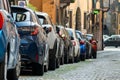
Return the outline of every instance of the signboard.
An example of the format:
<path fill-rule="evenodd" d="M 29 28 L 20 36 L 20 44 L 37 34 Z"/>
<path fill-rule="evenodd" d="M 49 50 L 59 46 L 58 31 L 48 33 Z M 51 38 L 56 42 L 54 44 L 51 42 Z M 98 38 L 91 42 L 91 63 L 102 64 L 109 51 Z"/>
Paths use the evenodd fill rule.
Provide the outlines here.
<path fill-rule="evenodd" d="M 18 6 L 20 6 L 25 7 L 26 5 L 26 1 L 18 1 Z"/>
<path fill-rule="evenodd" d="M 96 9 L 94 11 L 93 9 L 93 14 L 99 14 L 100 12 L 100 10 Z"/>

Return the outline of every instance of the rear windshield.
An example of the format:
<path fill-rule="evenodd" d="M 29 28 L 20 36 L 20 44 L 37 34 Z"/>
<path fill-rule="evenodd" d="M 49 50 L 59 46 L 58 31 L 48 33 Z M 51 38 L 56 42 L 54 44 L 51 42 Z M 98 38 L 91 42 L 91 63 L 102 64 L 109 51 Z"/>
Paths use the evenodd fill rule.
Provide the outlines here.
<path fill-rule="evenodd" d="M 30 12 L 26 11 L 28 12 L 14 12 L 12 13 L 13 15 L 14 20 L 17 22 L 23 22 L 30 21 Z"/>
<path fill-rule="evenodd" d="M 71 30 L 67 30 L 70 36 L 73 37 L 73 32 Z"/>
<path fill-rule="evenodd" d="M 48 22 L 45 17 L 41 16 L 37 16 L 39 17 L 39 20 L 43 26 L 43 24 L 48 24 Z"/>

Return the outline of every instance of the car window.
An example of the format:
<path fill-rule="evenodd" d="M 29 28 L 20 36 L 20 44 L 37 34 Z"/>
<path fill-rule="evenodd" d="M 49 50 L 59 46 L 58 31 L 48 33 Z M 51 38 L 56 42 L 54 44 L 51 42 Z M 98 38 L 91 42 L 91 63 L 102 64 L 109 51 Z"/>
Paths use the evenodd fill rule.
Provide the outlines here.
<path fill-rule="evenodd" d="M 115 39 L 113 38 L 109 38 L 108 41 L 113 41 Z"/>
<path fill-rule="evenodd" d="M 70 30 L 68 30 L 69 35 L 72 37 L 73 37 L 73 32 Z"/>
<path fill-rule="evenodd" d="M 76 33 L 77 39 L 78 37 L 81 41 L 81 37 L 79 33 Z"/>
<path fill-rule="evenodd" d="M 48 22 L 44 16 L 42 16 L 38 15 L 39 19 L 39 20 L 43 26 L 43 24 L 48 24 Z"/>
<path fill-rule="evenodd" d="M 42 26 L 41 22 L 40 22 L 38 17 L 36 13 L 34 12 L 36 19 L 38 24 Z"/>
<path fill-rule="evenodd" d="M 25 12 L 21 13 L 23 12 L 19 13 L 20 12 L 16 13 L 18 12 L 14 13 L 16 12 L 11 13 L 13 14 L 13 19 L 17 22 L 30 21 L 30 12 Z"/>

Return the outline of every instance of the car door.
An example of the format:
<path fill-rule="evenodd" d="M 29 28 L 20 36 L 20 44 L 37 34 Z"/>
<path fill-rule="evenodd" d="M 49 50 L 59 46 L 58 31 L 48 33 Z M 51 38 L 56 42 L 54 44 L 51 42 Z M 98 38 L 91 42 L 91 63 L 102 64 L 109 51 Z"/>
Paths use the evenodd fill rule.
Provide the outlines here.
<path fill-rule="evenodd" d="M 112 38 L 110 38 L 106 40 L 105 43 L 106 46 L 114 46 L 114 40 L 116 39 Z"/>

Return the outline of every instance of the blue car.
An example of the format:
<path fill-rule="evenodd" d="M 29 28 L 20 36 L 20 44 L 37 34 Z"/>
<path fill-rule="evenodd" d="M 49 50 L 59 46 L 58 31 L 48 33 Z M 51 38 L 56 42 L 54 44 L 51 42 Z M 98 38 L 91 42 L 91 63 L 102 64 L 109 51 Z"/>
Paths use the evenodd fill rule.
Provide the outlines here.
<path fill-rule="evenodd" d="M 44 74 L 44 70 L 46 71 L 48 70 L 49 58 L 49 47 L 47 41 L 47 34 L 49 31 L 49 29 L 48 28 L 44 28 L 44 30 L 39 20 L 38 19 L 37 14 L 36 16 L 35 12 L 28 8 L 17 6 L 13 6 L 11 7 L 12 11 L 12 14 L 14 18 L 14 19 L 16 22 L 18 32 L 20 36 L 21 41 L 20 42 L 20 51 L 22 64 L 20 65 L 22 65 L 21 69 L 22 71 L 27 69 L 31 69 L 34 76 L 35 75 L 42 75 Z"/>
<path fill-rule="evenodd" d="M 86 58 L 86 47 L 85 42 L 82 38 L 82 33 L 78 30 L 76 30 L 76 34 L 78 39 L 79 39 L 80 45 L 80 58 L 83 62 Z"/>
<path fill-rule="evenodd" d="M 17 31 L 16 26 L 14 23 L 14 21 L 10 13 L 11 13 L 10 6 L 7 4 L 9 4 L 7 0 L 0 0 L 0 80 L 18 80 L 20 72 L 20 61 L 21 57 L 20 59 L 19 49 L 20 39 Z M 3 6 L 8 6 L 4 8 Z"/>

